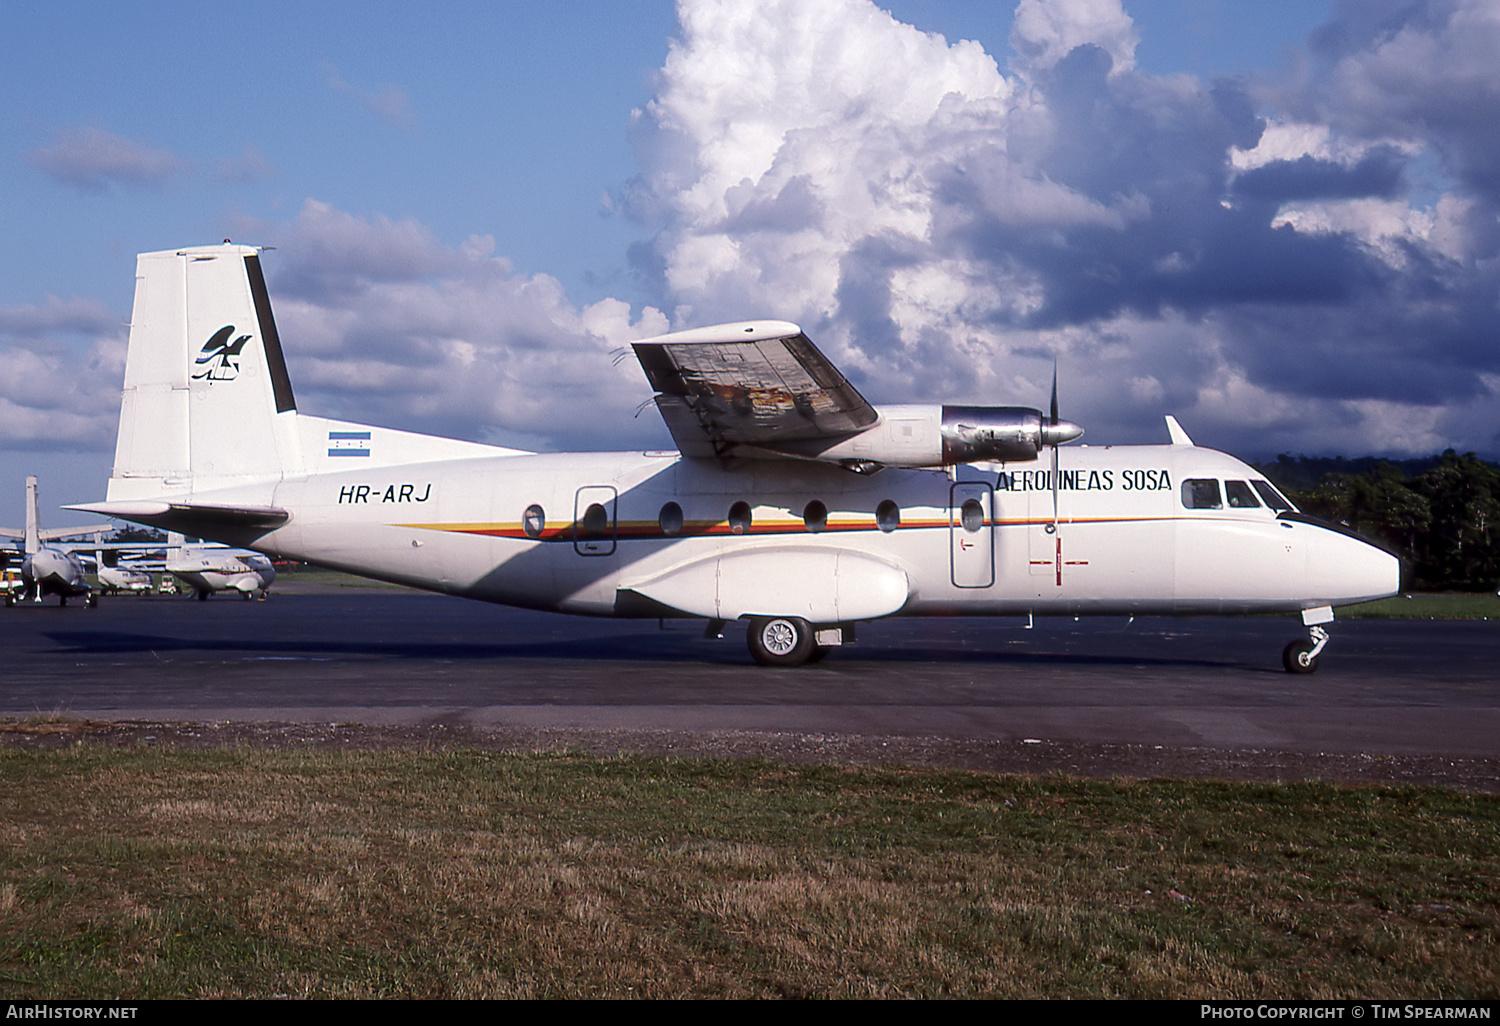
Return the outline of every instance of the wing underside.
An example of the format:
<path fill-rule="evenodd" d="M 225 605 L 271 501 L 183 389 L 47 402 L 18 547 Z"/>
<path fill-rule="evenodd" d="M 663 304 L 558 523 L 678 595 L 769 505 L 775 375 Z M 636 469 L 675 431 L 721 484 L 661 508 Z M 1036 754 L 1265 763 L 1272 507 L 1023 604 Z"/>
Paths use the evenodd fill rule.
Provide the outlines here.
<path fill-rule="evenodd" d="M 633 344 L 634 350 L 654 390 L 659 410 L 684 456 L 729 457 L 744 445 L 774 452 L 791 449 L 800 453 L 825 441 L 830 445 L 868 428 L 879 418 L 876 411 L 795 325 L 780 322 L 748 322 L 660 337 Z"/>

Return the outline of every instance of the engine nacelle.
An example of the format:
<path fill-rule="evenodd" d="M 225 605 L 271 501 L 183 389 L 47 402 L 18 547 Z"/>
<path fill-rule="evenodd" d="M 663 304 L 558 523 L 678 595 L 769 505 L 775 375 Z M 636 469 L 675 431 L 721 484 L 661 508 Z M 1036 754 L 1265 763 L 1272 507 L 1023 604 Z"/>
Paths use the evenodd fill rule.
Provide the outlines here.
<path fill-rule="evenodd" d="M 899 405 L 878 408 L 879 420 L 863 431 L 816 452 L 791 445 L 785 450 L 822 461 L 833 462 L 860 472 L 870 472 L 885 466 L 917 468 L 949 466 L 980 461 L 1021 462 L 1036 460 L 1045 446 L 1069 441 L 1082 435 L 1084 429 L 1064 420 L 1053 424 L 1039 410 L 1022 407 Z"/>

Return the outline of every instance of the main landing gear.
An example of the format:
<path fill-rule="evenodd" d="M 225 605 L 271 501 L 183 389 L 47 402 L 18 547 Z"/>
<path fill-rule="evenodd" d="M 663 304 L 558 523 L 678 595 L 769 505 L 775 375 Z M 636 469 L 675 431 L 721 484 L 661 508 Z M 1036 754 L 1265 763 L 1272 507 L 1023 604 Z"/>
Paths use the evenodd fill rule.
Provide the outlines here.
<path fill-rule="evenodd" d="M 799 617 L 756 617 L 751 619 L 747 640 L 750 652 L 757 663 L 767 666 L 789 667 L 819 662 L 834 646 L 854 641 L 853 624 L 818 627 Z"/>

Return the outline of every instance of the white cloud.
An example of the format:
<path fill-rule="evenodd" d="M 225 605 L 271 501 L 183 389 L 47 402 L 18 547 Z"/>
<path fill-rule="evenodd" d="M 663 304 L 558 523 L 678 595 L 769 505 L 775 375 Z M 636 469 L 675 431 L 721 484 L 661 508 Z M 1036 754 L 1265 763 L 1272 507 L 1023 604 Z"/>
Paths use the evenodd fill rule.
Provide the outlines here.
<path fill-rule="evenodd" d="M 1342 52 L 1333 102 L 1352 114 L 1333 118 L 1297 91 L 1328 86 L 1329 75 L 1311 73 L 1252 95 L 1244 81 L 1149 76 L 1134 69 L 1135 25 L 1115 0 L 1021 1 L 1012 33 L 1014 79 L 973 43 L 953 45 L 900 23 L 867 0 L 769 1 L 752 7 L 715 0 L 680 0 L 681 29 L 652 100 L 632 126 L 645 168 L 630 207 L 660 229 L 652 267 L 679 328 L 754 315 L 798 320 L 875 401 L 913 400 L 1040 401 L 1054 354 L 1101 377 L 1079 419 L 1128 435 L 1154 431 L 1162 406 L 1203 415 L 1224 445 L 1291 446 L 1307 451 L 1350 440 L 1395 447 L 1420 433 L 1386 430 L 1379 418 L 1397 408 L 1411 411 L 1393 423 L 1437 422 L 1432 411 L 1489 394 L 1483 376 L 1500 361 L 1477 341 L 1492 335 L 1496 265 L 1482 225 L 1494 211 L 1459 193 L 1416 204 L 1409 169 L 1440 146 L 1421 121 L 1435 117 L 1439 81 L 1476 96 L 1497 82 L 1496 72 L 1462 56 L 1455 34 L 1478 9 L 1462 4 L 1451 19 L 1437 3 L 1390 39 L 1373 35 Z M 1471 127 L 1441 144 L 1474 162 L 1490 143 Z M 1399 81 L 1435 105 L 1389 96 Z M 1454 69 L 1412 68 L 1457 53 Z M 1256 109 L 1280 103 L 1265 122 Z"/>
<path fill-rule="evenodd" d="M 823 328 L 822 345 L 858 368 L 864 355 L 849 351 L 848 299 L 840 296 L 861 274 L 853 264 L 925 262 L 940 205 L 935 193 L 961 156 L 974 153 L 974 139 L 1003 151 L 1004 141 L 990 129 L 1005 118 L 1014 88 L 977 43 L 954 44 L 898 22 L 866 0 L 776 1 L 753 6 L 705 0 L 679 5 L 683 33 L 674 43 L 655 99 L 637 115 L 637 137 L 648 141 L 645 187 L 668 223 L 657 248 L 679 326 L 761 315 L 791 317 Z M 1070 207 L 1080 217 L 1098 216 L 1089 203 L 1042 179 L 1021 184 L 1046 198 L 1016 206 L 1002 185 L 991 190 L 991 199 L 1023 218 L 1045 202 Z M 973 169 L 982 189 L 990 185 L 989 170 L 977 162 Z"/>
<path fill-rule="evenodd" d="M 1431 212 L 1413 209 L 1403 200 L 1390 201 L 1374 198 L 1283 205 L 1272 222 L 1272 227 L 1289 226 L 1302 233 L 1342 234 L 1356 238 L 1393 268 L 1404 268 L 1411 256 L 1408 244 L 1417 240 L 1427 242 L 1433 233 L 1437 221 Z"/>
<path fill-rule="evenodd" d="M 43 306 L 23 305 L 0 308 L 0 333 L 21 337 L 35 337 L 55 332 L 86 333 L 105 333 L 121 324 L 121 319 L 97 300 L 74 297 L 65 302 L 49 295 Z"/>
<path fill-rule="evenodd" d="M 1250 170 L 1278 161 L 1294 161 L 1306 155 L 1326 160 L 1339 158 L 1330 149 L 1330 130 L 1327 125 L 1288 121 L 1272 118 L 1268 122 L 1256 146 L 1246 149 L 1235 147 L 1230 150 L 1231 165 L 1238 171 Z"/>
<path fill-rule="evenodd" d="M 1107 52 L 1113 63 L 1111 74 L 1118 74 L 1135 68 L 1134 53 L 1139 41 L 1132 19 L 1126 14 L 1119 0 L 1022 0 L 1016 8 L 1010 42 L 1021 58 L 1018 67 L 1024 74 L 1050 69 L 1076 48 L 1083 45 L 1095 45 Z"/>
<path fill-rule="evenodd" d="M 156 186 L 185 169 L 183 163 L 168 151 L 156 149 L 92 126 L 74 126 L 56 130 L 50 144 L 31 151 L 25 156 L 30 164 L 56 180 L 83 191 L 94 192 L 104 191 L 113 183 L 135 186 Z"/>
<path fill-rule="evenodd" d="M 633 423 L 632 412 L 650 393 L 634 360 L 615 364 L 610 353 L 629 341 L 668 330 L 665 317 L 649 307 L 633 319 L 629 305 L 611 298 L 581 309 L 571 304 L 557 281 L 545 275 L 517 276 L 508 261 L 490 256 L 491 240 L 472 238 L 457 249 L 444 246 L 416 222 L 357 217 L 310 200 L 277 237 L 278 256 L 270 258 L 272 297 L 300 406 L 309 412 L 473 438 L 510 439 L 538 437 L 554 445 L 601 448 L 660 439 L 660 425 Z"/>
<path fill-rule="evenodd" d="M 1274 85 L 1146 75 L 1134 67 L 1135 25 L 1115 0 L 1023 1 L 1017 10 L 1009 75 L 975 42 L 953 43 L 899 22 L 868 0 L 679 0 L 681 26 L 651 101 L 632 120 L 643 173 L 620 197 L 656 234 L 645 265 L 675 328 L 757 316 L 797 320 L 873 400 L 1045 404 L 1054 358 L 1059 358 L 1064 411 L 1100 442 L 1161 440 L 1161 414 L 1173 412 L 1199 441 L 1259 456 L 1281 451 L 1408 452 L 1444 444 L 1495 452 L 1500 284 L 1500 76 L 1478 57 L 1492 39 L 1494 6 L 1464 2 L 1403 5 L 1400 24 L 1379 27 L 1358 3 L 1339 7 L 1305 73 Z M 449 245 L 419 221 L 358 215 L 309 199 L 294 219 L 267 232 L 280 248 L 265 261 L 300 406 L 309 412 L 501 442 L 592 448 L 657 443 L 666 436 L 654 411 L 631 417 L 649 392 L 634 359 L 612 359 L 629 340 L 669 330 L 667 316 L 610 298 L 580 310 L 551 276 L 518 274 L 486 235 Z M 61 332 L 115 338 L 96 304 L 51 300 L 0 312 L 0 329 L 17 340 L 0 369 L 25 374 L 61 397 L 72 351 L 52 340 Z M 86 374 L 82 391 L 52 408 L 113 425 L 116 399 Z M 39 430 L 23 395 L 0 389 L 0 440 Z M 1438 164 L 1447 176 L 1418 194 L 1416 169 Z"/>
<path fill-rule="evenodd" d="M 112 333 L 98 337 L 83 349 L 47 341 L 30 341 L 25 345 L 0 346 L 0 446 L 11 448 L 18 445 L 45 448 L 112 448 L 119 415 L 119 395 L 124 372 L 125 328 L 115 324 Z"/>

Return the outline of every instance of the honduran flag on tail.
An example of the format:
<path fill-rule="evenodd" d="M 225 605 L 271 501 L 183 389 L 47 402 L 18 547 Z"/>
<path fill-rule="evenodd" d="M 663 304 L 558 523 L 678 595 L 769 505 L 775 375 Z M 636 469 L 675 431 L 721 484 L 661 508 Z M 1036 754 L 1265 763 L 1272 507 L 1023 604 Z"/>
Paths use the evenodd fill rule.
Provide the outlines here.
<path fill-rule="evenodd" d="M 328 436 L 329 445 L 328 457 L 370 457 L 369 442 L 372 434 L 368 431 L 329 431 Z"/>

